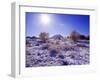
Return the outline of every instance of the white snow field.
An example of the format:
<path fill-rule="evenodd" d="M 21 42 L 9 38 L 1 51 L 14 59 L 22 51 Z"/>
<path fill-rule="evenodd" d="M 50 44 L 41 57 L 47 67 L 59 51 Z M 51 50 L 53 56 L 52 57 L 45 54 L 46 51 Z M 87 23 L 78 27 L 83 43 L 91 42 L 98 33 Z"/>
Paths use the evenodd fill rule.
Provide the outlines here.
<path fill-rule="evenodd" d="M 27 42 L 26 47 L 26 67 L 33 67 L 48 66 L 61 66 L 76 65 L 88 65 L 90 62 L 89 45 L 89 40 L 82 40 L 75 42 L 70 41 L 72 40 L 67 40 L 60 38 L 62 39 L 51 38 L 45 42 L 44 42 L 38 38 L 32 37 L 34 38 L 26 38 L 26 44 Z"/>

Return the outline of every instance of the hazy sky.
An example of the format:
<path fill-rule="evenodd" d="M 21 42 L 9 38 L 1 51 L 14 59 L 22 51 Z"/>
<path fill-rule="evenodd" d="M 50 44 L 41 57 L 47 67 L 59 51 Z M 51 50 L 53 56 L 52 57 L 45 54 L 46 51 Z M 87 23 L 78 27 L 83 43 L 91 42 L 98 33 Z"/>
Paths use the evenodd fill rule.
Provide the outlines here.
<path fill-rule="evenodd" d="M 54 14 L 44 13 L 40 13 L 26 12 L 26 36 L 37 36 L 41 33 L 39 32 L 47 32 L 51 35 L 49 36 L 52 36 L 56 34 L 60 34 L 64 36 L 68 35 L 71 31 L 76 30 L 76 31 L 82 33 L 80 34 L 88 35 L 89 33 L 89 15 L 82 15 L 66 14 Z"/>

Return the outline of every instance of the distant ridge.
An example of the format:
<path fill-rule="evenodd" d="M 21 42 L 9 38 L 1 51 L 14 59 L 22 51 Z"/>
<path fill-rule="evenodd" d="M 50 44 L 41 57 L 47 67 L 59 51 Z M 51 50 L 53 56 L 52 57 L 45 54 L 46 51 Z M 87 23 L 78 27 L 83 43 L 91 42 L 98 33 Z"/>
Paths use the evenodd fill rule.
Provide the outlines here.
<path fill-rule="evenodd" d="M 64 37 L 62 35 L 58 34 L 53 36 L 52 35 L 51 39 L 60 40 L 64 39 Z"/>

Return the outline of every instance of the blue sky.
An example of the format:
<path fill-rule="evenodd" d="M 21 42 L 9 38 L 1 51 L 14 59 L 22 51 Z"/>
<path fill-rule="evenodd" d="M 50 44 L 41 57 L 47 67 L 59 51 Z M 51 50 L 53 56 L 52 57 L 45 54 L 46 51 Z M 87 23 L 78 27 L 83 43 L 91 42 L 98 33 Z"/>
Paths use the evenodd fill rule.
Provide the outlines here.
<path fill-rule="evenodd" d="M 70 33 L 74 30 L 75 30 L 80 33 L 85 35 L 89 35 L 89 25 L 90 27 L 89 21 L 90 23 L 89 15 L 83 15 L 67 14 L 56 14 L 44 13 L 40 13 L 26 12 L 26 36 L 37 36 L 37 38 L 41 31 L 42 32 L 48 32 L 50 35 L 51 36 L 58 34 L 60 34 L 64 36 L 68 35 Z M 46 14 L 47 18 L 47 19 L 44 18 Z M 47 20 L 49 19 L 49 21 L 45 21 Z M 42 18 L 44 19 L 41 19 Z"/>

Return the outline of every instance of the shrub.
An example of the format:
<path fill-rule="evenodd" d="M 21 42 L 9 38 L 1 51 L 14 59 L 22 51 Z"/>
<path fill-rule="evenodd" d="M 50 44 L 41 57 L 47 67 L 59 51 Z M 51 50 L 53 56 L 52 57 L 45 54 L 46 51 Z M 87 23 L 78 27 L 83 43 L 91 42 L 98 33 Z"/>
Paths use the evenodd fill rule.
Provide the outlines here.
<path fill-rule="evenodd" d="M 78 40 L 80 38 L 80 34 L 78 32 L 74 31 L 72 31 L 70 35 L 71 40 L 75 41 L 74 42 Z"/>
<path fill-rule="evenodd" d="M 28 47 L 32 47 L 33 46 L 31 42 L 30 41 L 26 41 L 26 46 Z"/>
<path fill-rule="evenodd" d="M 64 55 L 59 55 L 60 60 L 61 59 L 64 59 L 65 58 Z"/>
<path fill-rule="evenodd" d="M 39 36 L 41 40 L 46 41 L 49 37 L 49 33 L 43 32 L 41 32 Z"/>
<path fill-rule="evenodd" d="M 30 55 L 32 54 L 28 51 L 26 51 L 26 55 Z"/>
<path fill-rule="evenodd" d="M 90 36 L 88 34 L 87 39 L 88 40 L 90 40 Z"/>
<path fill-rule="evenodd" d="M 80 35 L 80 39 L 83 40 L 89 40 L 89 34 L 88 36 L 82 35 Z"/>
<path fill-rule="evenodd" d="M 42 50 L 48 49 L 49 47 L 49 45 L 47 44 L 42 46 Z"/>
<path fill-rule="evenodd" d="M 70 64 L 66 61 L 62 61 L 62 65 L 68 65 Z"/>
<path fill-rule="evenodd" d="M 74 47 L 67 47 L 67 46 L 62 50 L 67 51 L 75 51 Z"/>
<path fill-rule="evenodd" d="M 58 52 L 54 49 L 50 51 L 50 57 L 56 57 L 56 56 Z"/>
<path fill-rule="evenodd" d="M 80 39 L 84 40 L 85 39 L 87 38 L 83 35 L 80 35 Z"/>
<path fill-rule="evenodd" d="M 26 64 L 26 67 L 31 67 L 30 64 Z"/>

